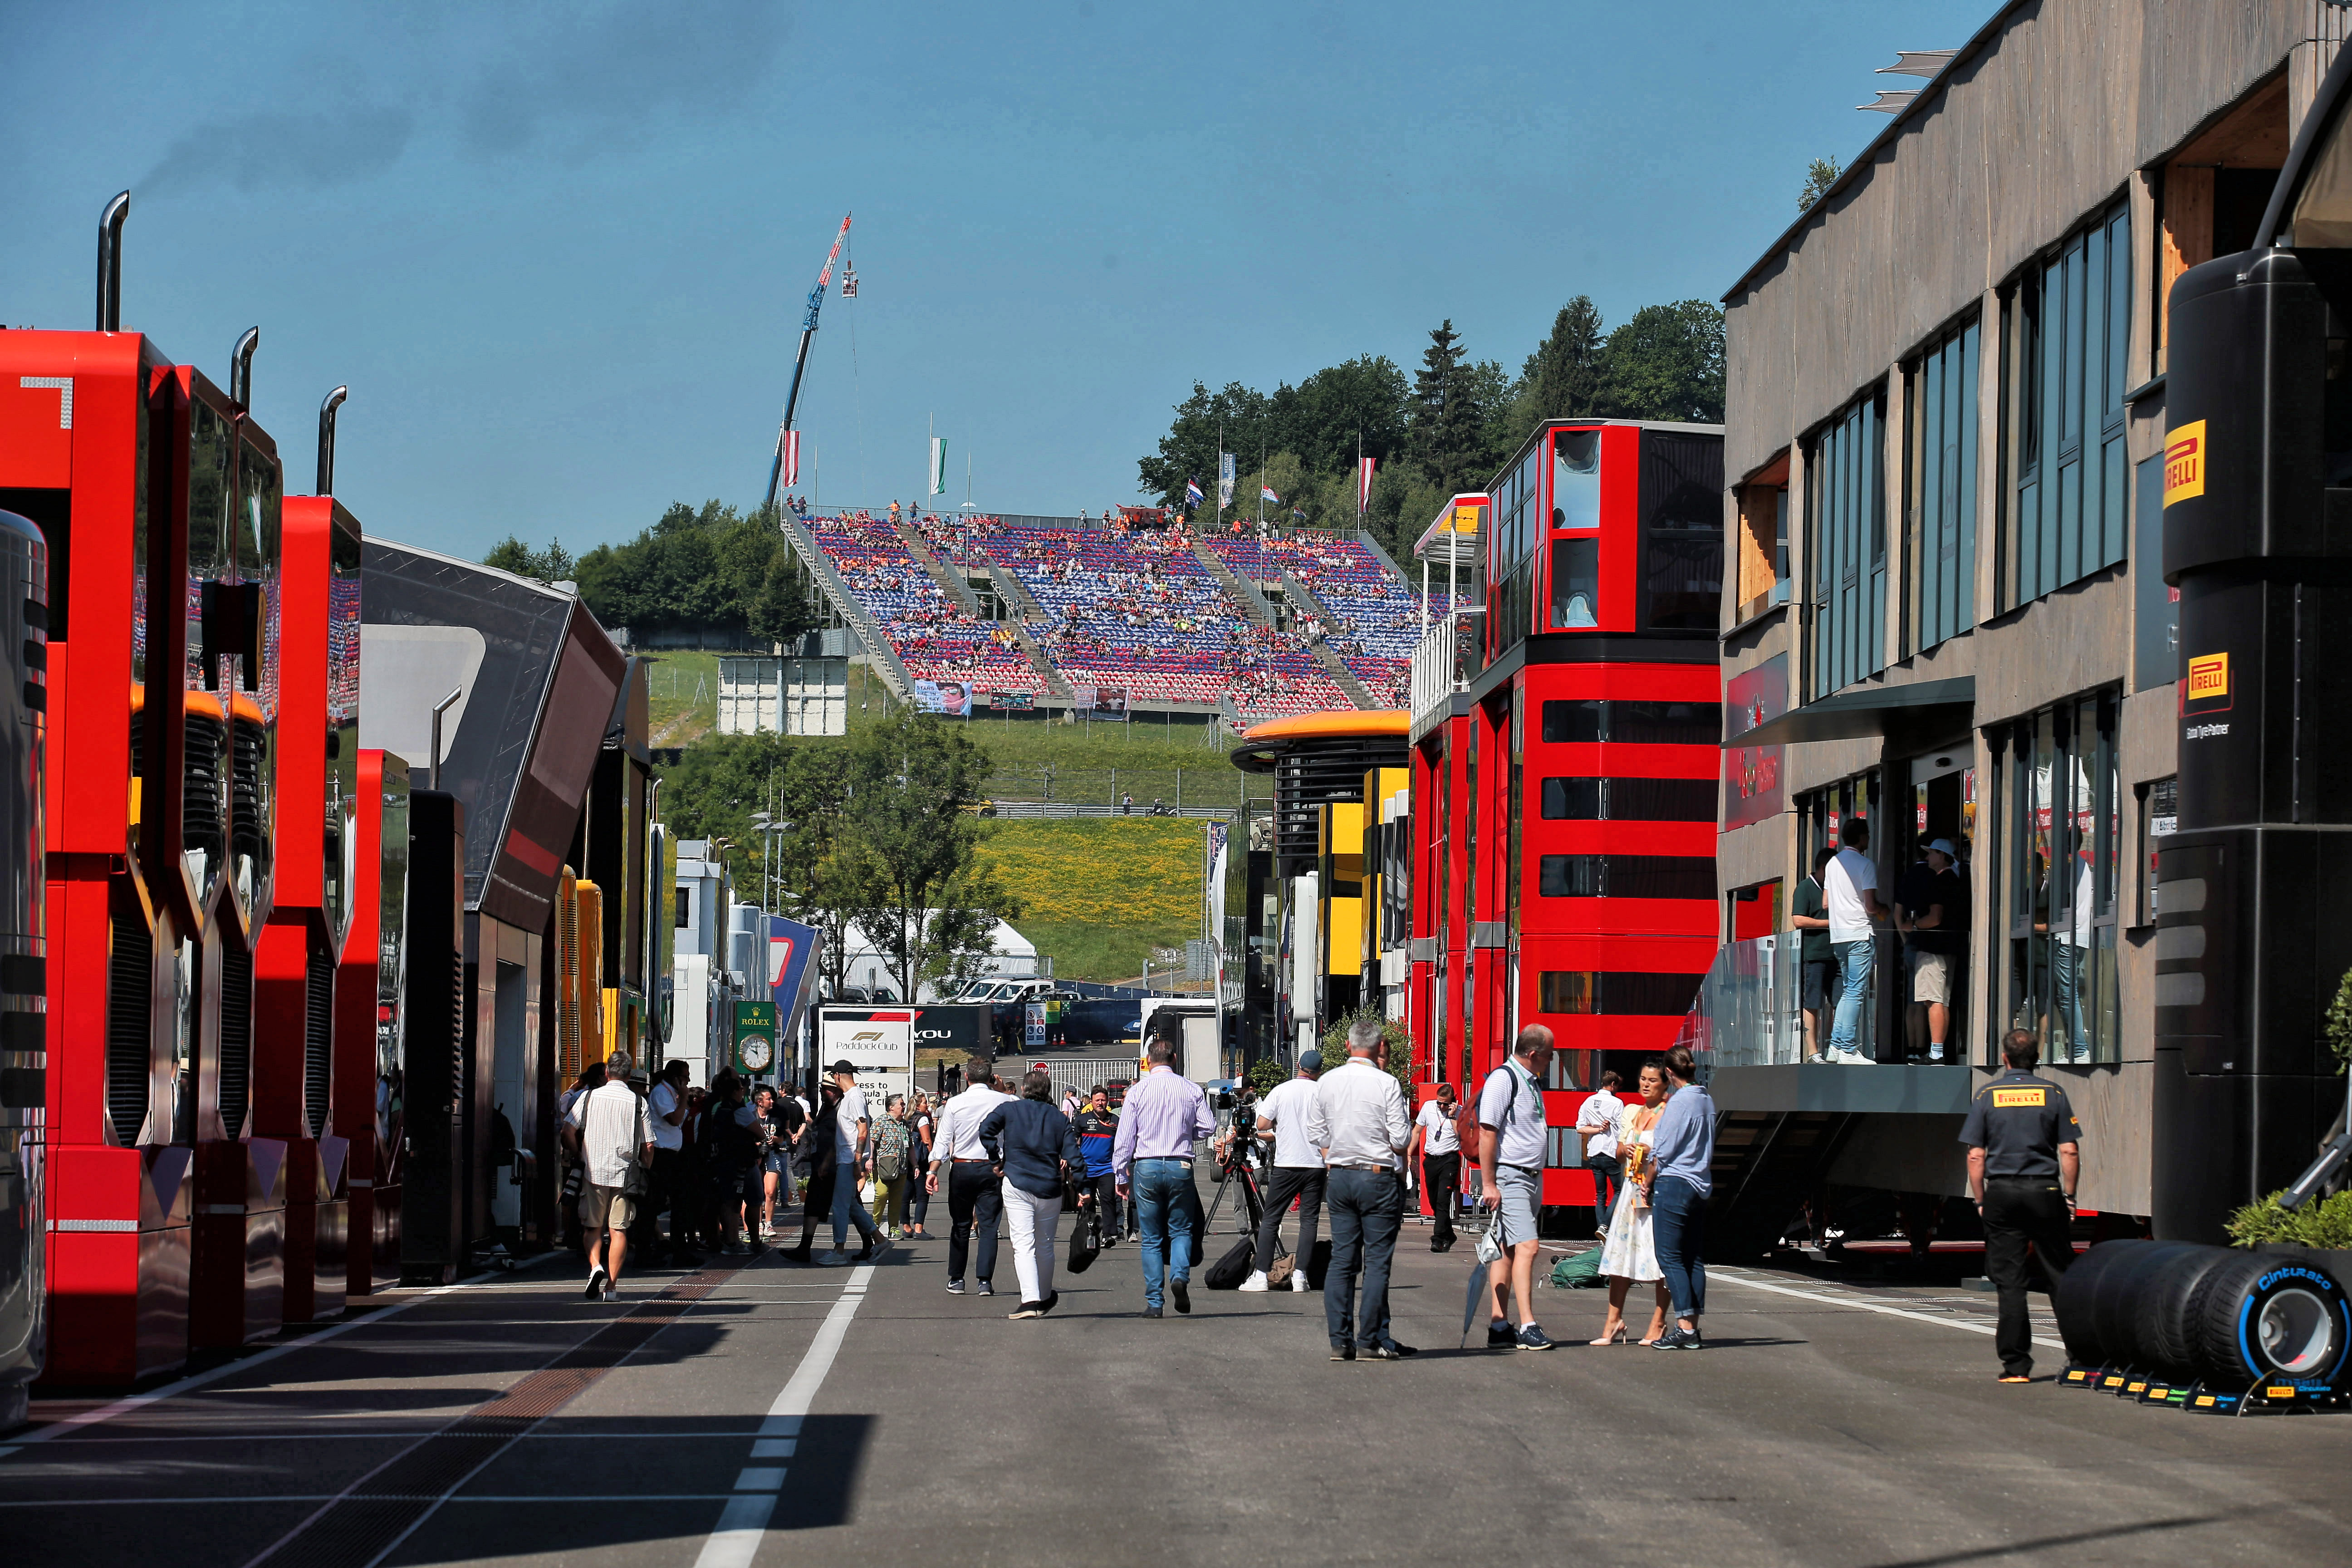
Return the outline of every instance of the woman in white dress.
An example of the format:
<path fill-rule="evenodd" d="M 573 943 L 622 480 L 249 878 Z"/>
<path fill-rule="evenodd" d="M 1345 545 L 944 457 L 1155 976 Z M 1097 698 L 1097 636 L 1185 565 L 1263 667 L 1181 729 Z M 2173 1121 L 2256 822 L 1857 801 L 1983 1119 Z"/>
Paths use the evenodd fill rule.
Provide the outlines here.
<path fill-rule="evenodd" d="M 1664 1331 L 1669 1302 L 1667 1289 L 1654 1248 L 1652 1209 L 1644 1200 L 1639 1177 L 1650 1161 L 1654 1130 L 1668 1094 L 1663 1068 L 1654 1062 L 1642 1068 L 1639 1081 L 1640 1103 L 1627 1107 L 1619 1119 L 1618 1136 L 1624 1173 L 1599 1268 L 1609 1280 L 1609 1302 L 1602 1335 L 1589 1342 L 1602 1346 L 1623 1340 L 1629 1331 L 1622 1313 L 1631 1285 L 1639 1281 L 1654 1282 L 1655 1303 L 1650 1327 L 1639 1343 L 1652 1344 Z"/>

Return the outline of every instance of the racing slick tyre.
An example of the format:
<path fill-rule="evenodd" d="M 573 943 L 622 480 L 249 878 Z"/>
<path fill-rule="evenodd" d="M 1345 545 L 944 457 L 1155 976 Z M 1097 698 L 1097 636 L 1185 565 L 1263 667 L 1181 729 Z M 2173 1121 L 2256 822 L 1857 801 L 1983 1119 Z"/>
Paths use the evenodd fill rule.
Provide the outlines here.
<path fill-rule="evenodd" d="M 2352 1310 L 2342 1285 L 2322 1268 L 2293 1254 L 2252 1254 L 2235 1257 L 2209 1274 L 2200 1294 L 2196 1321 L 2200 1373 L 2210 1381 L 2227 1385 L 2285 1382 L 2305 1388 L 2339 1385 L 2352 1348 Z"/>
<path fill-rule="evenodd" d="M 2186 1249 L 2150 1279 L 2133 1307 L 2132 1322 L 2133 1337 L 2146 1363 L 2177 1376 L 2193 1376 L 2198 1364 L 2198 1310 L 2201 1301 L 2200 1292 L 2221 1268 L 2244 1255 L 2223 1247 L 2192 1247 Z"/>
<path fill-rule="evenodd" d="M 2140 1241 L 2122 1240 L 2099 1243 L 2076 1259 L 2059 1280 L 2052 1302 L 2071 1362 L 2078 1365 L 2097 1366 L 2121 1358 L 2100 1342 L 2095 1328 L 2094 1303 L 2102 1280 L 2117 1264 L 2151 1244 Z"/>

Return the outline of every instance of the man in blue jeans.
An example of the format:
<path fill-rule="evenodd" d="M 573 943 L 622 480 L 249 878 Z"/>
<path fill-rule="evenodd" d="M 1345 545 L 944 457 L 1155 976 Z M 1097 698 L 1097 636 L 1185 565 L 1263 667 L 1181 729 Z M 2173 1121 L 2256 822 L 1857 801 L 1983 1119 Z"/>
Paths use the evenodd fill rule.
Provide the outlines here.
<path fill-rule="evenodd" d="M 1697 1324 L 1705 1307 L 1704 1237 L 1706 1202 L 1710 1193 L 1715 1111 L 1706 1091 L 1696 1083 L 1693 1056 L 1687 1046 L 1675 1045 L 1663 1058 L 1671 1094 L 1654 1131 L 1652 1173 L 1644 1186 L 1653 1209 L 1654 1250 L 1672 1300 L 1676 1323 L 1654 1347 L 1662 1350 L 1697 1350 L 1704 1347 Z"/>
<path fill-rule="evenodd" d="M 1843 846 L 1826 868 L 1822 879 L 1832 952 L 1842 984 L 1835 1007 L 1828 1054 L 1831 1063 L 1857 1066 L 1869 1060 L 1858 1049 L 1859 1028 L 1874 962 L 1875 921 L 1887 918 L 1889 910 L 1877 895 L 1874 866 L 1869 856 L 1870 833 L 1868 820 L 1850 816 L 1840 824 Z"/>
<path fill-rule="evenodd" d="M 834 1249 L 819 1257 L 820 1267 L 838 1267 L 870 1262 L 887 1244 L 869 1217 L 858 1192 L 863 1174 L 870 1163 L 871 1121 L 865 1095 L 856 1086 L 855 1065 L 845 1058 L 834 1063 L 829 1072 L 843 1096 L 837 1105 L 836 1174 L 832 1217 Z M 861 1238 L 861 1249 L 854 1255 L 844 1250 L 847 1232 L 853 1223 Z"/>
<path fill-rule="evenodd" d="M 1391 1335 L 1388 1289 L 1403 1207 L 1402 1155 L 1412 1128 L 1400 1084 L 1379 1065 L 1385 1054 L 1382 1026 L 1376 1020 L 1360 1020 L 1349 1029 L 1347 1060 L 1319 1080 L 1307 1116 L 1307 1141 L 1326 1163 L 1332 1253 L 1324 1285 L 1331 1361 L 1400 1360 L 1415 1352 Z"/>
<path fill-rule="evenodd" d="M 1195 1143 L 1214 1134 L 1215 1121 L 1201 1087 L 1171 1070 L 1175 1043 L 1164 1036 L 1153 1038 L 1146 1050 L 1147 1073 L 1126 1095 L 1114 1143 L 1112 1164 L 1118 1198 L 1135 1195 L 1140 1220 L 1140 1257 L 1145 1295 L 1144 1317 L 1161 1318 L 1164 1294 L 1181 1315 L 1190 1311 L 1189 1279 L 1198 1205 L 1192 1172 Z"/>

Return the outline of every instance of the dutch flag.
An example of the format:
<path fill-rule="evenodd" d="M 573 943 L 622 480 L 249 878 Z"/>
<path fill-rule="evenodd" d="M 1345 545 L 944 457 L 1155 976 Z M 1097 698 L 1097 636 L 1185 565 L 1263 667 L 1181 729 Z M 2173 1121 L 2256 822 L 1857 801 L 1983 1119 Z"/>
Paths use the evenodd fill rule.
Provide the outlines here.
<path fill-rule="evenodd" d="M 1276 504 L 1280 504 L 1280 499 L 1271 487 L 1261 483 L 1261 498 L 1264 501 Z"/>
<path fill-rule="evenodd" d="M 1204 502 L 1204 493 L 1195 479 L 1188 479 L 1185 490 L 1186 503 L 1189 508 L 1196 508 Z"/>

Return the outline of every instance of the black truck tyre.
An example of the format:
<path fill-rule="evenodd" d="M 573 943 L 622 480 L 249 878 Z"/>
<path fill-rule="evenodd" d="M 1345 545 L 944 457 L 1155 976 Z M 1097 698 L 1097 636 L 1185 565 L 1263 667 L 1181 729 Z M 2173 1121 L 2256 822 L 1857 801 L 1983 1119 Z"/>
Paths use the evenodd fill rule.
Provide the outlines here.
<path fill-rule="evenodd" d="M 2096 1286 L 2092 1307 L 2093 1333 L 2102 1346 L 2108 1365 L 2149 1365 L 2151 1346 L 2143 1342 L 2139 1332 L 2144 1316 L 2141 1306 L 2165 1271 L 2195 1249 L 2193 1244 L 2172 1242 L 2141 1242 L 2103 1272 Z"/>
<path fill-rule="evenodd" d="M 2228 1387 L 2284 1382 L 2304 1386 L 2340 1386 L 2352 1349 L 2352 1310 L 2342 1286 L 2324 1269 L 2292 1254 L 2242 1254 L 2208 1275 L 2198 1318 L 2199 1371 L 2208 1380 Z"/>
<path fill-rule="evenodd" d="M 2223 1247 L 2198 1246 L 2187 1247 L 2147 1279 L 2133 1308 L 2133 1337 L 2145 1363 L 2182 1378 L 2195 1376 L 2198 1364 L 2198 1314 L 2207 1285 L 2223 1267 L 2244 1255 Z"/>
<path fill-rule="evenodd" d="M 2097 1244 L 2076 1259 L 2059 1280 L 2052 1301 L 2071 1363 L 2094 1367 L 2113 1360 L 2095 1332 L 2094 1305 L 2100 1283 L 2109 1269 L 2149 1243 L 2122 1239 Z"/>

